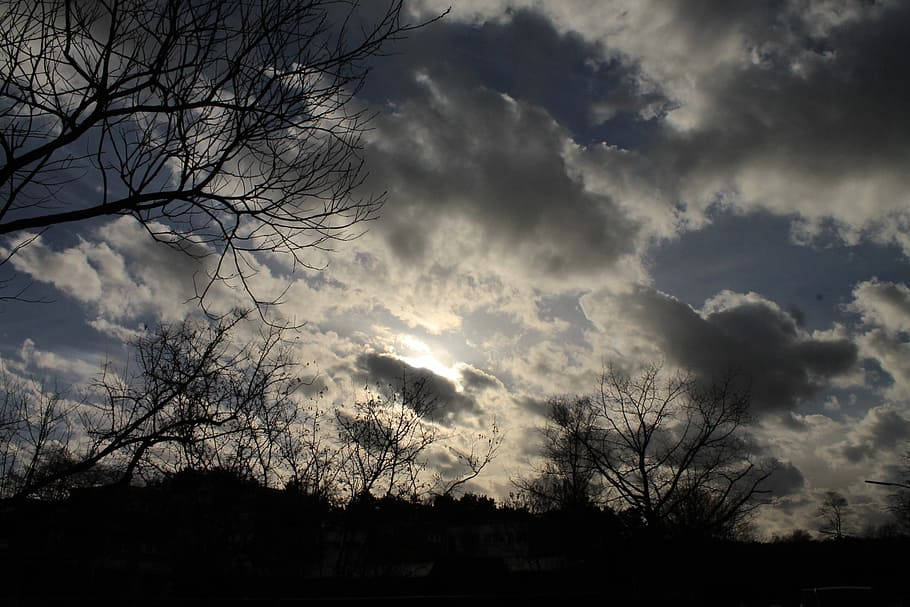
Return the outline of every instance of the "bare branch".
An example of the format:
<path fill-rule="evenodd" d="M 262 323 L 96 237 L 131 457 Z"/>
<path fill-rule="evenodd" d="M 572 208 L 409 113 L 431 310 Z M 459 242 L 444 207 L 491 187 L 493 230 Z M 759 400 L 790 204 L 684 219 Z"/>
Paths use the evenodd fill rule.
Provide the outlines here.
<path fill-rule="evenodd" d="M 642 523 L 653 530 L 718 535 L 728 533 L 759 505 L 762 484 L 773 470 L 752 462 L 740 437 L 748 420 L 749 392 L 737 388 L 732 375 L 701 387 L 689 374 L 680 373 L 663 380 L 661 365 L 649 365 L 636 376 L 625 375 L 612 366 L 605 368 L 593 396 L 551 399 L 548 425 L 543 429 L 545 464 L 531 481 L 518 481 L 519 489 L 540 495 L 551 492 L 554 506 L 562 508 L 574 503 L 617 505 L 639 517 Z"/>
<path fill-rule="evenodd" d="M 188 2 L 16 0 L 5 5 L 0 20 L 0 235 L 16 234 L 99 217 L 129 215 L 146 226 L 152 237 L 190 256 L 205 255 L 217 259 L 197 297 L 203 305 L 214 281 L 238 281 L 258 308 L 277 301 L 255 295 L 247 265 L 249 253 L 271 253 L 289 258 L 292 267 L 313 265 L 307 253 L 362 234 L 362 225 L 378 216 L 385 194 L 363 196 L 358 192 L 364 178 L 361 138 L 372 115 L 353 102 L 375 58 L 387 43 L 422 25 L 401 22 L 402 1 L 391 1 L 374 21 L 362 24 L 353 1 L 346 18 L 340 4 L 329 0 L 204 0 Z M 94 196 L 72 195 L 63 186 L 74 181 L 89 182 L 98 190 Z"/>

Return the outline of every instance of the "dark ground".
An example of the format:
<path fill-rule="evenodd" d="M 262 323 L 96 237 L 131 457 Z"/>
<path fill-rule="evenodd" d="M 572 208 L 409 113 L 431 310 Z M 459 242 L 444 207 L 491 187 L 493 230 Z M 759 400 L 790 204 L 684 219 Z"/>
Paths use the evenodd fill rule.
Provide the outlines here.
<path fill-rule="evenodd" d="M 615 516 L 594 512 L 541 516 L 500 508 L 487 498 L 440 502 L 433 507 L 392 500 L 376 500 L 342 511 L 281 491 L 191 484 L 183 486 L 89 490 L 57 503 L 0 504 L 0 568 L 3 580 L 0 601 L 12 604 L 76 599 L 122 603 L 197 602 L 202 599 L 273 604 L 296 604 L 328 599 L 344 603 L 466 602 L 541 599 L 554 604 L 588 602 L 645 605 L 910 605 L 910 542 L 906 539 L 773 543 L 769 544 L 641 537 L 619 526 Z M 802 590 L 829 586 L 862 586 L 872 590 L 811 593 Z"/>

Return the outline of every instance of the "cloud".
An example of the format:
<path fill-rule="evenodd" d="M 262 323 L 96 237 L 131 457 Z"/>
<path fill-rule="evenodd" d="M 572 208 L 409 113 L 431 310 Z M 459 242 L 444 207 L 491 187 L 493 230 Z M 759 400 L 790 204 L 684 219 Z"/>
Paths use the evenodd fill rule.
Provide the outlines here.
<path fill-rule="evenodd" d="M 781 497 L 794 495 L 799 493 L 803 488 L 805 484 L 805 480 L 799 469 L 790 462 L 778 462 L 772 473 L 764 483 L 762 489 L 770 491 L 771 497 Z"/>
<path fill-rule="evenodd" d="M 508 24 L 525 10 L 542 15 L 564 36 L 578 36 L 606 62 L 619 63 L 616 96 L 590 97 L 588 112 L 609 114 L 612 107 L 634 107 L 648 128 L 636 128 L 645 135 L 632 140 L 632 153 L 622 160 L 615 151 L 627 147 L 621 122 L 603 132 L 602 171 L 595 164 L 581 164 L 595 191 L 617 193 L 614 183 L 656 184 L 631 195 L 662 211 L 664 229 L 677 207 L 679 229 L 699 228 L 707 222 L 706 211 L 719 202 L 741 209 L 764 209 L 794 219 L 795 234 L 806 243 L 830 229 L 848 243 L 864 238 L 898 244 L 910 255 L 910 214 L 907 210 L 908 176 L 903 166 L 910 146 L 910 121 L 904 109 L 910 101 L 904 33 L 910 20 L 910 7 L 906 3 L 853 0 L 744 3 L 620 0 L 585 4 L 513 0 L 459 5 L 449 19 L 467 24 Z M 414 6 L 425 14 L 445 7 L 435 0 L 424 0 Z M 635 80 L 635 87 L 621 85 Z"/>
<path fill-rule="evenodd" d="M 102 291 L 102 282 L 99 273 L 90 261 L 90 256 L 94 257 L 84 242 L 64 252 L 57 252 L 46 247 L 41 237 L 37 237 L 32 243 L 21 250 L 12 258 L 12 264 L 18 271 L 26 273 L 43 282 L 51 283 L 61 291 L 80 301 L 96 301 L 100 299 Z M 18 243 L 32 237 L 28 235 L 10 245 L 10 249 L 14 248 Z M 102 254 L 97 257 L 108 257 Z"/>
<path fill-rule="evenodd" d="M 905 411 L 898 409 L 893 405 L 886 404 L 871 408 L 859 422 L 852 428 L 848 440 L 841 446 L 843 455 L 852 463 L 858 463 L 864 460 L 873 458 L 884 453 L 895 453 L 901 451 L 904 446 L 910 438 L 910 418 Z"/>
<path fill-rule="evenodd" d="M 89 306 L 110 320 L 132 319 L 142 315 L 150 315 L 171 320 L 182 318 L 186 313 L 184 303 L 194 298 L 197 292 L 194 281 L 205 274 L 205 264 L 151 239 L 141 225 L 130 217 L 121 217 L 105 223 L 81 237 L 75 245 L 59 248 L 41 237 L 16 254 L 11 261 L 16 270 L 55 287 L 76 300 Z M 211 302 L 215 310 L 219 309 L 215 295 L 219 290 L 216 286 Z"/>
<path fill-rule="evenodd" d="M 792 464 L 803 478 L 802 487 L 796 487 L 782 500 L 776 500 L 773 508 L 764 508 L 760 515 L 766 527 L 812 527 L 820 493 L 830 490 L 837 491 L 848 497 L 858 520 L 870 520 L 880 516 L 886 506 L 883 501 L 888 492 L 872 490 L 865 480 L 891 478 L 905 444 L 906 412 L 891 404 L 879 404 L 860 411 L 857 417 L 845 416 L 837 420 L 822 414 L 794 415 L 802 421 L 802 429 L 794 430 L 781 423 L 779 416 L 766 417 L 755 427 L 759 440 L 765 444 L 778 460 Z M 797 481 L 795 474 L 789 480 Z"/>
<path fill-rule="evenodd" d="M 858 339 L 863 355 L 877 361 L 884 371 L 888 373 L 894 382 L 886 392 L 893 400 L 910 400 L 910 339 L 906 336 L 910 329 L 910 288 L 907 284 L 882 281 L 872 279 L 858 284 L 853 289 L 853 300 L 846 308 L 859 315 L 863 330 Z"/>
<path fill-rule="evenodd" d="M 478 85 L 461 89 L 428 73 L 417 74 L 418 88 L 412 96 L 375 121 L 367 154 L 374 182 L 388 187 L 395 206 L 379 227 L 394 252 L 405 262 L 416 263 L 433 257 L 434 240 L 446 239 L 452 225 L 465 220 L 480 237 L 482 247 L 464 252 L 469 258 L 508 259 L 526 275 L 555 280 L 607 270 L 635 251 L 638 227 L 609 196 L 588 191 L 570 172 L 563 153 L 573 143 L 567 132 L 542 108 Z"/>
<path fill-rule="evenodd" d="M 884 371 L 890 376 L 892 383 L 886 390 L 886 394 L 891 398 L 897 400 L 905 400 L 910 399 L 910 342 L 906 341 L 879 328 L 871 328 L 857 338 L 857 342 L 860 346 L 862 355 L 877 362 Z"/>
<path fill-rule="evenodd" d="M 910 286 L 900 283 L 884 282 L 874 278 L 856 285 L 853 291 L 854 301 L 849 305 L 848 309 L 859 314 L 864 325 L 879 326 L 891 335 L 910 331 Z"/>
<path fill-rule="evenodd" d="M 424 30 L 416 32 L 402 45 L 406 50 L 376 66 L 375 79 L 367 83 L 365 97 L 372 99 L 386 98 L 393 104 L 403 98 L 414 96 L 416 84 L 410 75 L 421 70 L 460 88 L 483 86 L 536 106 L 543 107 L 574 136 L 581 136 L 585 141 L 596 140 L 617 123 L 634 121 L 639 129 L 648 127 L 642 115 L 658 116 L 667 100 L 655 92 L 641 90 L 639 69 L 636 63 L 606 56 L 603 41 L 586 39 L 577 32 L 558 27 L 549 17 L 538 10 L 522 7 L 492 18 L 466 22 L 458 17 L 462 4 L 453 7 L 453 14 Z M 496 9 L 492 2 L 487 7 Z"/>
<path fill-rule="evenodd" d="M 532 396 L 525 396 L 517 400 L 518 405 L 524 411 L 541 418 L 548 418 L 550 411 L 550 401 L 547 399 L 536 398 Z"/>
<path fill-rule="evenodd" d="M 461 392 L 453 381 L 425 369 L 413 367 L 390 355 L 375 353 L 366 353 L 357 357 L 355 374 L 368 383 L 377 383 L 395 390 L 404 377 L 414 381 L 418 378 L 426 379 L 428 392 L 438 399 L 438 407 L 431 416 L 438 421 L 450 421 L 455 417 L 468 413 L 477 413 L 481 409 L 474 397 L 469 393 Z"/>
<path fill-rule="evenodd" d="M 21 344 L 14 357 L 5 360 L 0 360 L 0 366 L 15 371 L 25 377 L 34 377 L 41 378 L 42 382 L 64 390 L 65 384 L 85 385 L 101 371 L 103 362 L 99 357 L 76 351 L 63 352 L 43 349 L 37 346 L 33 339 L 27 338 Z"/>
<path fill-rule="evenodd" d="M 686 117 L 674 125 L 672 112 L 665 135 L 644 152 L 657 167 L 678 179 L 676 192 L 695 218 L 718 200 L 742 209 L 764 208 L 780 215 L 799 216 L 797 231 L 809 241 L 829 226 L 848 243 L 864 237 L 898 243 L 910 254 L 910 220 L 907 209 L 908 178 L 903 161 L 910 149 L 910 122 L 904 109 L 910 100 L 904 34 L 910 15 L 907 4 L 863 5 L 858 2 L 829 3 L 823 8 L 818 3 L 765 5 L 760 10 L 721 9 L 719 3 L 703 3 L 715 12 L 734 12 L 733 21 L 719 30 L 740 32 L 729 59 L 721 66 L 697 70 L 691 95 L 681 94 L 678 113 Z M 671 29 L 689 31 L 689 19 L 674 19 Z M 676 78 L 687 72 L 671 69 Z M 675 91 L 671 80 L 669 96 Z"/>
<path fill-rule="evenodd" d="M 458 369 L 462 382 L 466 389 L 473 392 L 493 388 L 502 388 L 502 382 L 492 375 L 466 364 L 460 364 Z"/>
<path fill-rule="evenodd" d="M 133 342 L 142 336 L 142 332 L 116 323 L 111 322 L 100 317 L 88 322 L 89 325 L 99 332 L 115 338 L 123 342 Z"/>
<path fill-rule="evenodd" d="M 660 163 L 680 176 L 683 198 L 692 204 L 705 206 L 722 194 L 730 204 L 748 208 L 762 207 L 780 214 L 798 213 L 805 221 L 809 235 L 830 217 L 845 238 L 854 239 L 863 232 L 902 242 L 907 250 L 907 233 L 883 231 L 883 222 L 906 227 L 906 193 L 909 183 L 901 160 L 910 148 L 910 125 L 904 108 L 910 98 L 910 87 L 903 76 L 908 63 L 903 49 L 904 31 L 910 15 L 906 6 L 868 12 L 864 17 L 835 24 L 813 39 L 807 22 L 794 22 L 786 40 L 759 51 L 758 60 L 718 72 L 698 84 L 705 108 L 690 130 L 675 137 L 670 135 L 654 153 L 663 156 Z"/>
<path fill-rule="evenodd" d="M 725 291 L 708 300 L 702 309 L 697 311 L 672 297 L 650 288 L 642 288 L 610 299 L 603 294 L 589 296 L 583 300 L 586 313 L 608 334 L 623 331 L 634 336 L 626 344 L 640 357 L 667 357 L 675 364 L 693 371 L 705 379 L 719 378 L 730 370 L 750 378 L 754 409 L 760 413 L 793 410 L 817 394 L 831 381 L 854 371 L 858 358 L 857 345 L 845 338 L 806 332 L 791 314 L 773 302 L 753 293 L 742 294 Z"/>

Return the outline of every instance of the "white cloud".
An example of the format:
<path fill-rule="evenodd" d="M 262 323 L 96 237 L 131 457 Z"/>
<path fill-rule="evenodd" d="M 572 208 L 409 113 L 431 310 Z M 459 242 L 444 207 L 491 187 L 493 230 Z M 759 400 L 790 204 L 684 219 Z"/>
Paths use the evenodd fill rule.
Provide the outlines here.
<path fill-rule="evenodd" d="M 577 35 L 601 49 L 601 56 L 591 61 L 621 61 L 637 72 L 637 95 L 658 94 L 666 99 L 666 114 L 657 113 L 661 134 L 641 143 L 641 149 L 622 155 L 607 143 L 590 161 L 579 162 L 589 188 L 614 195 L 624 205 L 643 209 L 632 217 L 647 217 L 653 231 L 663 236 L 706 225 L 706 210 L 720 201 L 740 209 L 762 209 L 797 219 L 804 240 L 812 241 L 829 225 L 847 243 L 863 239 L 899 245 L 910 256 L 910 215 L 907 211 L 910 183 L 902 161 L 910 145 L 904 110 L 909 94 L 904 82 L 905 58 L 900 48 L 908 12 L 902 3 L 853 0 L 797 0 L 779 3 L 737 3 L 619 0 L 599 2 L 510 1 L 459 4 L 447 19 L 472 24 L 508 21 L 519 8 L 545 16 L 560 33 Z M 413 3 L 423 16 L 446 8 L 435 0 Z M 608 102 L 595 98 L 589 111 L 596 113 Z M 641 112 L 653 112 L 653 104 L 641 103 Z"/>
<path fill-rule="evenodd" d="M 859 315 L 863 328 L 858 340 L 864 356 L 877 360 L 880 365 L 893 378 L 893 384 L 887 388 L 886 393 L 890 398 L 910 403 L 910 340 L 906 335 L 910 330 L 910 288 L 905 284 L 882 281 L 873 279 L 856 284 L 853 291 L 854 300 L 846 308 Z"/>
<path fill-rule="evenodd" d="M 867 325 L 880 327 L 892 335 L 897 333 L 910 331 L 910 286 L 900 283 L 885 282 L 874 278 L 857 284 L 854 288 L 853 293 L 854 301 L 847 307 L 852 311 L 860 314 L 862 322 Z"/>
<path fill-rule="evenodd" d="M 84 384 L 99 373 L 102 366 L 102 362 L 99 357 L 84 353 L 71 351 L 66 353 L 47 350 L 38 347 L 34 340 L 27 338 L 21 343 L 15 359 L 8 359 L 6 363 L 22 375 L 28 377 L 37 377 L 62 389 L 66 388 L 68 384 Z"/>
<path fill-rule="evenodd" d="M 11 263 L 18 271 L 29 275 L 35 280 L 49 284 L 78 301 L 85 304 L 109 321 L 131 320 L 144 315 L 171 320 L 181 319 L 186 313 L 186 302 L 193 300 L 205 285 L 210 259 L 198 261 L 162 243 L 152 240 L 144 228 L 131 218 L 123 217 L 108 222 L 80 238 L 76 245 L 58 249 L 43 238 L 39 238 L 13 256 Z M 214 312 L 223 312 L 234 306 L 250 302 L 232 285 L 215 284 L 206 302 Z M 164 229 L 153 224 L 152 229 Z"/>

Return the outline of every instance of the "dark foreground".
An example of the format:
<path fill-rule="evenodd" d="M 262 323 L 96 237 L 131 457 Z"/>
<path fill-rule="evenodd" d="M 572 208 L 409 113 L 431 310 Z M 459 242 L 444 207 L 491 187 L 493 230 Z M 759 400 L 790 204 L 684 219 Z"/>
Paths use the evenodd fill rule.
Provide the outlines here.
<path fill-rule="evenodd" d="M 871 605 L 910 606 L 910 543 L 905 539 L 775 543 L 769 544 L 641 537 L 618 526 L 615 517 L 599 513 L 541 516 L 499 508 L 484 498 L 426 506 L 380 501 L 345 510 L 330 509 L 282 492 L 243 493 L 196 486 L 182 490 L 124 489 L 86 492 L 61 503 L 3 504 L 0 509 L 0 602 L 22 603 L 79 598 L 122 603 L 188 602 L 217 598 L 220 604 L 237 601 L 290 604 L 330 599 L 344 603 L 474 602 L 485 599 L 512 600 L 543 599 L 561 605 L 564 601 L 620 605 Z M 834 586 L 864 588 L 817 592 L 808 589 Z"/>

